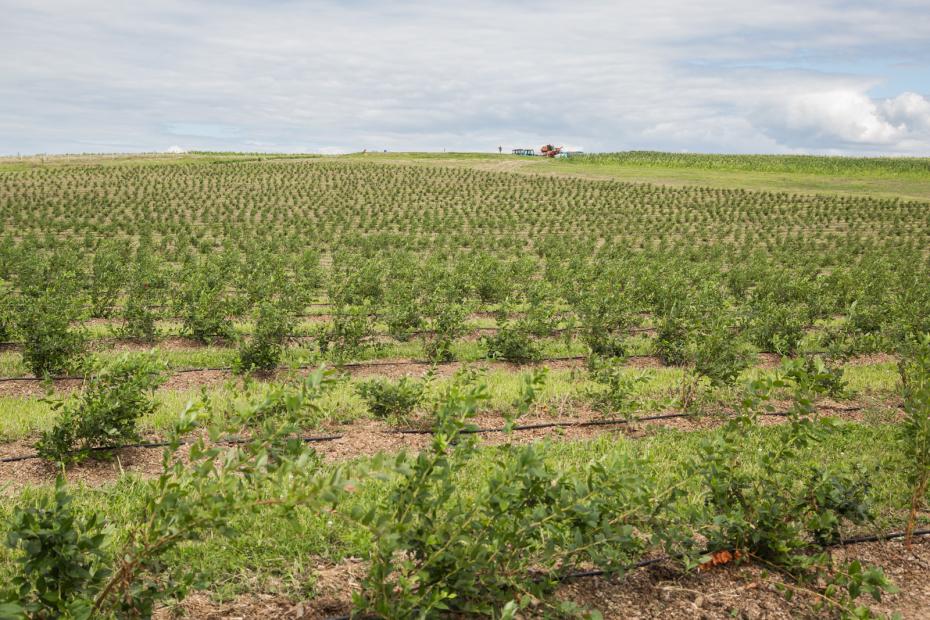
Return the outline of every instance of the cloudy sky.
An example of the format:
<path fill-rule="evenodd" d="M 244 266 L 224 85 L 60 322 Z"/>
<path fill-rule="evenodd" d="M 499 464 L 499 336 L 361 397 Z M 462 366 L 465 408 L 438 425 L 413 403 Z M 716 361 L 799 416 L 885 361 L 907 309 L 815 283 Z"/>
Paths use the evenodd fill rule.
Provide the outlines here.
<path fill-rule="evenodd" d="M 161 151 L 169 148 L 332 153 L 364 149 L 415 150 L 490 150 L 554 142 L 596 151 L 639 149 L 717 152 L 796 152 L 930 155 L 930 0 L 762 0 L 600 0 L 422 0 L 416 1 L 179 0 L 0 0 L 0 153 Z"/>

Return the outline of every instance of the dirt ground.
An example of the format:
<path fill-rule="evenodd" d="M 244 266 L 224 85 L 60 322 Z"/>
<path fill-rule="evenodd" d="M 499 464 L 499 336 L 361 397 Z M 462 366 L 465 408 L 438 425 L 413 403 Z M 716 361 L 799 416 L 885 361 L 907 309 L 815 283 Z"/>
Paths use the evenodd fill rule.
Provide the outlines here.
<path fill-rule="evenodd" d="M 788 583 L 784 577 L 753 564 L 727 565 L 700 572 L 685 572 L 670 562 L 664 562 L 631 571 L 624 577 L 579 579 L 562 585 L 555 593 L 555 600 L 572 601 L 586 609 L 599 611 L 606 619 L 689 619 L 715 620 L 719 619 L 770 620 L 831 617 L 817 614 L 811 609 L 817 599 L 814 595 L 799 590 L 789 601 L 777 586 Z M 171 613 L 164 609 L 156 616 L 163 620 L 177 616 L 210 620 L 222 620 L 262 618 L 283 618 L 293 620 L 330 620 L 351 612 L 351 598 L 365 572 L 365 562 L 351 559 L 335 565 L 322 563 L 315 567 L 314 576 L 316 595 L 308 601 L 294 601 L 270 595 L 251 594 L 226 602 L 214 602 L 207 593 L 196 593 Z M 901 541 L 874 542 L 835 548 L 830 552 L 837 563 L 858 559 L 864 564 L 880 566 L 900 591 L 877 602 L 867 597 L 859 599 L 860 604 L 868 604 L 875 612 L 887 615 L 898 613 L 904 620 L 922 620 L 930 617 L 930 536 L 916 540 L 910 551 Z M 520 616 L 527 618 L 543 617 L 537 611 Z"/>
<path fill-rule="evenodd" d="M 559 370 L 584 367 L 585 361 L 582 356 L 563 359 L 548 359 L 526 364 L 484 360 L 469 362 L 453 362 L 434 365 L 419 360 L 403 359 L 382 359 L 347 364 L 336 368 L 354 377 L 382 377 L 394 379 L 404 376 L 421 377 L 434 368 L 438 377 L 449 377 L 465 366 L 483 367 L 492 370 L 502 370 L 518 372 L 528 368 L 544 366 L 552 370 Z M 45 395 L 52 389 L 57 392 L 68 392 L 81 387 L 82 381 L 78 379 L 62 379 L 42 382 L 29 377 L 16 378 L 4 378 L 0 383 L 0 396 L 33 397 Z M 230 370 L 180 369 L 173 372 L 162 389 L 181 390 L 221 384 L 239 377 Z M 652 369 L 666 367 L 658 357 L 644 355 L 625 358 L 624 365 L 631 368 Z M 872 354 L 850 358 L 847 363 L 856 366 L 893 362 L 895 357 L 885 354 Z M 756 367 L 767 369 L 776 368 L 780 363 L 781 358 L 775 354 L 761 353 Z M 266 380 L 285 376 L 288 371 L 271 372 L 262 378 Z"/>
<path fill-rule="evenodd" d="M 711 619 L 737 618 L 752 619 L 782 619 L 818 617 L 811 609 L 817 597 L 798 591 L 790 602 L 776 586 L 780 584 L 795 585 L 757 565 L 749 564 L 716 568 L 705 572 L 682 574 L 671 565 L 659 564 L 631 573 L 623 580 L 599 578 L 580 580 L 562 587 L 557 596 L 574 601 L 587 608 L 599 610 L 605 618 L 645 619 L 650 618 L 688 619 L 692 618 Z M 930 540 L 925 538 L 914 545 L 911 552 L 899 541 L 861 544 L 833 549 L 831 553 L 836 563 L 858 559 L 865 564 L 880 566 L 901 591 L 886 597 L 880 602 L 861 600 L 879 613 L 890 614 L 897 612 L 904 618 L 916 620 L 930 618 Z"/>
<path fill-rule="evenodd" d="M 623 435 L 629 437 L 644 437 L 660 429 L 674 429 L 685 432 L 714 428 L 724 423 L 724 416 L 677 417 L 626 424 L 622 422 L 603 424 L 605 418 L 588 409 L 575 407 L 569 417 L 544 412 L 518 420 L 520 425 L 553 425 L 516 432 L 511 436 L 498 432 L 479 433 L 479 439 L 484 445 L 525 444 L 546 440 L 575 441 L 606 435 Z M 336 439 L 312 444 L 325 462 L 336 462 L 379 453 L 396 453 L 404 450 L 416 452 L 429 446 L 430 434 L 400 434 L 398 428 L 379 420 L 359 420 L 348 424 L 328 426 L 306 434 L 310 436 L 342 436 Z M 125 448 L 67 467 L 66 475 L 70 481 L 96 486 L 112 482 L 125 472 L 155 477 L 161 470 L 162 448 Z M 60 471 L 55 465 L 36 459 L 0 463 L 0 494 L 14 494 L 26 486 L 53 482 Z M 819 404 L 819 413 L 848 421 L 862 422 L 866 415 L 866 406 L 856 403 L 836 403 L 828 401 Z M 0 458 L 26 456 L 34 453 L 31 440 L 0 444 Z M 497 412 L 485 412 L 472 420 L 481 429 L 496 429 L 503 425 L 503 417 Z M 759 418 L 759 424 L 772 425 L 786 422 L 786 417 L 766 416 Z M 649 415 L 676 415 L 675 411 L 659 411 Z M 149 435 L 144 442 L 159 442 L 162 438 Z M 410 428 L 426 428 L 425 424 L 411 424 Z M 182 446 L 181 458 L 187 449 Z"/>

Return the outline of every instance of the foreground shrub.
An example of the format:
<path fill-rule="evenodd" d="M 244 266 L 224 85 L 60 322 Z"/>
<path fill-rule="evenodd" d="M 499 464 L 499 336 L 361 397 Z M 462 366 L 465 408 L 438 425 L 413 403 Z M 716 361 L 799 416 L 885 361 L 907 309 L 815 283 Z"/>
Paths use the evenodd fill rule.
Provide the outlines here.
<path fill-rule="evenodd" d="M 95 512 L 86 518 L 74 512 L 63 478 L 58 476 L 54 496 L 41 498 L 35 506 L 18 509 L 9 523 L 6 545 L 10 550 L 24 552 L 16 559 L 19 571 L 11 580 L 9 592 L 0 592 L 0 618 L 86 618 L 92 616 L 94 596 L 104 585 L 111 574 L 107 559 L 105 535 L 99 515 Z"/>
<path fill-rule="evenodd" d="M 348 484 L 340 469 L 320 475 L 314 451 L 298 440 L 289 444 L 295 449 L 283 459 L 275 447 L 294 430 L 288 423 L 255 429 L 248 441 L 229 448 L 207 447 L 201 438 L 192 444 L 184 460 L 178 455 L 182 437 L 197 428 L 202 416 L 199 406 L 189 405 L 178 419 L 163 453 L 161 474 L 149 485 L 143 486 L 141 502 L 133 502 L 118 534 L 102 513 L 92 512 L 85 520 L 70 509 L 70 497 L 60 483 L 54 501 L 40 500 L 36 507 L 23 506 L 15 509 L 8 545 L 16 553 L 20 571 L 9 588 L 0 586 L 0 617 L 39 619 L 50 618 L 150 618 L 158 605 L 183 599 L 192 589 L 209 587 L 204 577 L 186 563 L 174 561 L 178 550 L 207 539 L 214 540 L 236 536 L 235 523 L 241 515 L 275 503 L 304 505 L 319 510 Z M 219 435 L 224 429 L 212 428 L 211 435 Z M 269 498 L 268 489 L 275 489 L 276 497 Z"/>
<path fill-rule="evenodd" d="M 44 433 L 35 447 L 43 458 L 59 462 L 78 461 L 85 459 L 96 449 L 114 446 L 138 440 L 137 422 L 141 417 L 154 411 L 156 406 L 152 396 L 154 389 L 164 381 L 165 366 L 152 355 L 124 356 L 115 361 L 99 367 L 88 379 L 88 383 L 78 396 L 52 403 L 52 409 L 58 413 L 58 418 L 53 428 Z"/>
<path fill-rule="evenodd" d="M 812 545 L 825 545 L 838 541 L 842 525 L 871 523 L 873 516 L 870 502 L 871 476 L 863 467 L 854 467 L 851 471 L 819 462 L 809 448 L 828 439 L 832 428 L 826 421 L 814 422 L 802 413 L 808 410 L 803 400 L 811 383 L 807 377 L 796 384 L 794 404 L 786 425 L 778 429 L 778 437 L 762 445 L 752 459 L 747 458 L 746 443 L 756 415 L 766 408 L 774 388 L 786 386 L 782 378 L 755 380 L 743 401 L 741 414 L 726 425 L 721 433 L 702 440 L 691 466 L 691 474 L 703 481 L 705 511 L 700 532 L 712 557 L 720 552 L 738 558 L 753 558 L 779 568 L 789 582 L 784 588 L 788 596 L 799 590 L 813 593 L 818 601 L 813 608 L 842 618 L 874 618 L 872 610 L 857 601 L 860 594 L 868 594 L 879 601 L 883 592 L 893 592 L 894 588 L 879 569 L 852 564 L 835 568 L 828 553 L 811 553 Z"/>
<path fill-rule="evenodd" d="M 702 445 L 698 455 L 702 462 L 698 466 L 707 490 L 708 526 L 704 531 L 710 551 L 734 550 L 785 566 L 800 568 L 804 565 L 803 552 L 814 542 L 821 544 L 832 542 L 839 536 L 839 527 L 844 520 L 860 525 L 871 519 L 867 498 L 870 484 L 862 471 L 851 474 L 809 464 L 806 474 L 796 461 L 786 465 L 784 451 L 775 448 L 762 455 L 763 469 L 751 471 L 743 465 L 739 452 L 739 444 L 720 438 Z"/>
<path fill-rule="evenodd" d="M 578 472 L 561 472 L 544 458 L 546 447 L 524 446 L 490 456 L 489 473 L 465 493 L 459 486 L 477 450 L 474 436 L 462 433 L 488 396 L 484 385 L 464 385 L 457 380 L 447 389 L 440 402 L 431 446 L 416 456 L 399 455 L 391 468 L 400 479 L 375 510 L 360 507 L 348 516 L 371 532 L 373 543 L 370 568 L 355 602 L 357 610 L 389 618 L 428 617 L 443 613 L 492 615 L 505 607 L 513 610 L 543 599 L 558 583 L 554 578 L 562 568 L 587 562 L 617 574 L 630 559 L 641 553 L 649 541 L 643 530 L 666 531 L 655 519 L 670 496 L 653 494 L 648 480 L 631 473 L 638 468 L 631 462 L 594 463 Z"/>

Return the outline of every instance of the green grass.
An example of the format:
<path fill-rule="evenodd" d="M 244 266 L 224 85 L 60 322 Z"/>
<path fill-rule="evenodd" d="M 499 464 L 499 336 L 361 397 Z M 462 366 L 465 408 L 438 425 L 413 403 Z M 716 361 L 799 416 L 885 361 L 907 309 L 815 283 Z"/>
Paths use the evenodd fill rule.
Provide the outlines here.
<path fill-rule="evenodd" d="M 882 178 L 915 178 L 930 181 L 930 158 L 912 157 L 859 157 L 792 155 L 756 155 L 673 153 L 646 151 L 622 152 L 584 155 L 564 160 L 572 164 L 658 168 L 714 170 L 745 172 L 791 173 L 830 176 Z"/>
<path fill-rule="evenodd" d="M 209 345 L 199 347 L 159 350 L 157 345 L 153 347 L 160 359 L 166 362 L 170 369 L 231 367 L 236 361 L 238 353 L 234 347 Z M 427 360 L 421 341 L 416 340 L 365 346 L 344 361 L 372 361 L 384 359 L 402 359 Z M 281 365 L 307 365 L 335 359 L 332 355 L 320 356 L 317 346 L 291 346 L 284 353 Z M 585 349 L 579 341 L 566 342 L 561 338 L 550 338 L 539 341 L 540 351 L 545 358 L 582 355 Z M 8 350 L 0 353 L 0 377 L 24 377 L 32 375 L 23 362 L 21 352 Z M 486 360 L 487 353 L 486 348 L 480 341 L 457 341 L 451 347 L 455 360 L 469 362 Z M 108 349 L 94 352 L 99 360 L 111 360 L 123 353 Z"/>
<path fill-rule="evenodd" d="M 591 394 L 603 388 L 591 380 L 583 368 L 550 371 L 537 400 L 535 412 L 548 417 L 562 416 L 570 418 L 578 414 L 580 405 L 588 401 Z M 0 398 L 0 442 L 14 441 L 35 436 L 54 425 L 54 414 L 49 403 L 41 399 L 6 396 Z M 845 372 L 850 397 L 872 399 L 881 402 L 896 394 L 899 384 L 896 366 L 892 362 L 866 365 L 846 365 Z M 681 368 L 665 368 L 642 370 L 628 368 L 625 372 L 632 374 L 644 373 L 647 379 L 636 391 L 641 414 L 655 413 L 675 406 L 676 390 L 685 374 Z M 323 424 L 349 423 L 371 417 L 364 403 L 357 393 L 355 385 L 366 378 L 349 378 L 324 397 L 322 409 L 327 413 L 322 419 L 306 420 L 306 430 L 311 431 Z M 201 389 L 161 389 L 156 392 L 157 410 L 140 421 L 140 428 L 145 433 L 162 434 L 172 427 L 187 402 L 198 399 L 201 395 Z M 509 411 L 519 396 L 525 372 L 515 372 L 504 369 L 485 370 L 481 375 L 488 388 L 490 396 L 488 409 L 500 412 Z M 232 377 L 224 384 L 204 388 L 217 413 L 214 421 L 220 421 L 225 406 L 232 401 L 244 399 L 239 378 Z M 735 402 L 732 390 L 723 389 L 710 392 L 709 402 Z M 439 393 L 451 379 L 434 379 L 427 393 L 428 402 Z M 773 370 L 751 369 L 742 374 L 741 382 L 753 377 L 774 374 Z M 874 405 L 876 419 L 885 420 L 887 407 Z M 428 415 L 427 405 L 414 415 L 422 417 Z M 714 414 L 717 405 L 708 405 L 708 413 Z M 474 365 L 480 369 L 483 363 L 479 361 Z"/>
<path fill-rule="evenodd" d="M 140 427 L 144 433 L 162 434 L 173 426 L 186 403 L 199 399 L 204 392 L 209 397 L 214 413 L 213 421 L 220 422 L 224 417 L 223 413 L 232 402 L 244 402 L 247 398 L 238 379 L 225 384 L 204 389 L 172 390 L 164 389 L 156 391 L 155 398 L 158 406 L 155 412 L 140 419 Z M 35 398 L 0 397 L 0 441 L 13 441 L 33 436 L 51 427 L 55 418 L 50 402 Z M 577 413 L 572 405 L 593 387 L 584 373 L 567 370 L 557 370 L 549 373 L 537 401 L 540 409 L 569 416 Z M 311 431 L 323 423 L 344 423 L 371 417 L 355 386 L 365 378 L 341 381 L 321 401 L 321 407 L 326 413 L 325 418 L 306 421 L 306 428 Z M 482 375 L 490 394 L 488 408 L 495 411 L 507 411 L 519 396 L 524 374 L 492 369 Z M 431 402 L 452 379 L 434 379 L 427 392 L 427 402 Z M 664 388 L 664 381 L 659 379 L 643 387 L 645 393 L 654 388 L 657 392 Z M 425 404 L 417 415 L 428 415 L 429 404 Z M 261 383 L 254 383 L 255 388 L 259 394 L 263 388 Z"/>
<path fill-rule="evenodd" d="M 916 200 L 930 200 L 930 179 L 911 177 L 898 178 L 829 176 L 818 174 L 724 170 L 709 170 L 694 168 L 654 168 L 617 165 L 613 166 L 584 163 L 570 163 L 566 160 L 550 161 L 539 161 L 531 160 L 512 171 L 523 173 L 577 176 L 595 180 L 599 179 L 654 184 L 676 187 L 691 186 L 813 194 L 833 194 Z"/>
<path fill-rule="evenodd" d="M 853 195 L 880 198 L 898 198 L 912 200 L 930 200 L 930 172 L 893 175 L 868 174 L 842 169 L 830 174 L 808 170 L 748 169 L 734 169 L 691 166 L 677 167 L 670 160 L 666 166 L 645 166 L 622 161 L 593 162 L 584 158 L 574 159 L 554 159 L 501 156 L 494 155 L 485 158 L 432 160 L 405 160 L 410 163 L 474 168 L 480 170 L 561 177 L 575 177 L 593 180 L 616 180 L 635 183 L 645 183 L 674 187 L 706 187 L 811 194 Z M 396 156 L 396 164 L 406 161 Z"/>
<path fill-rule="evenodd" d="M 376 153 L 365 156 L 359 155 L 343 156 L 352 159 L 365 157 L 379 161 L 428 165 L 459 166 L 493 171 L 616 180 L 672 186 L 691 186 L 823 194 L 838 194 L 930 200 L 930 158 L 862 158 L 758 155 L 742 156 L 661 153 L 626 153 L 597 155 L 568 159 L 553 159 L 492 154 L 412 153 Z"/>

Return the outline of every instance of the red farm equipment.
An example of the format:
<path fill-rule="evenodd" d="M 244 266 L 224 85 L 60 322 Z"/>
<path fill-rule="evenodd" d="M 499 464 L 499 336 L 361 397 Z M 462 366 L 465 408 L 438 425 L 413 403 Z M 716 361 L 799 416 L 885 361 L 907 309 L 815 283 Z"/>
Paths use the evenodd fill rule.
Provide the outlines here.
<path fill-rule="evenodd" d="M 546 144 L 548 145 L 543 145 L 540 149 L 541 154 L 546 157 L 555 157 L 560 154 L 563 148 L 562 146 L 557 147 L 550 144 Z"/>

